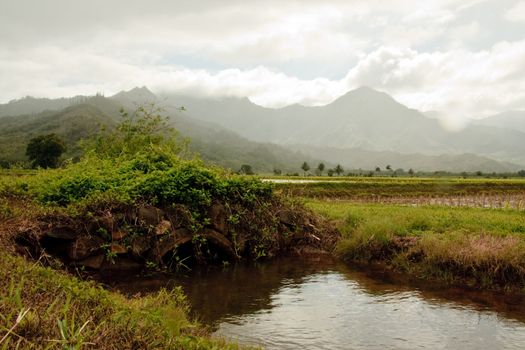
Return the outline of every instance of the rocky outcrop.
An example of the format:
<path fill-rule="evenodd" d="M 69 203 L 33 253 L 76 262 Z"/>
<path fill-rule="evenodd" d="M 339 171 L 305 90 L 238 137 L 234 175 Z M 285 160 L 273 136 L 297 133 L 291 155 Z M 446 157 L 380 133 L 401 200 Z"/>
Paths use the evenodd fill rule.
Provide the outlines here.
<path fill-rule="evenodd" d="M 38 224 L 20 230 L 17 236 L 17 242 L 35 255 L 46 253 L 59 258 L 67 264 L 100 271 L 136 270 L 143 268 L 176 268 L 183 260 L 185 265 L 264 258 L 297 251 L 307 247 L 316 251 L 329 251 L 334 247 L 338 234 L 328 223 L 302 208 L 292 209 L 279 202 L 263 208 L 232 208 L 215 200 L 205 212 L 193 213 L 186 206 L 176 205 L 164 208 L 147 205 L 132 207 L 118 207 L 81 214 L 73 218 L 60 214 L 48 214 L 38 219 Z"/>

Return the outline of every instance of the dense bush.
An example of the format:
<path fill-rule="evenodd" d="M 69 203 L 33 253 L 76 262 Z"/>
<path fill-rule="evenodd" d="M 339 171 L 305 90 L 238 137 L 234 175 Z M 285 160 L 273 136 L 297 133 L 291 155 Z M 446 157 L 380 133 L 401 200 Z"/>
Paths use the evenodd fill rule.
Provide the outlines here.
<path fill-rule="evenodd" d="M 195 210 L 210 205 L 212 200 L 231 201 L 248 205 L 257 201 L 271 198 L 271 186 L 254 179 L 249 179 L 227 173 L 222 169 L 206 167 L 199 159 L 185 159 L 186 140 L 178 140 L 176 132 L 165 124 L 164 120 L 155 109 L 141 107 L 133 115 L 123 114 L 123 122 L 111 132 L 105 132 L 84 143 L 86 154 L 78 163 L 68 165 L 63 169 L 42 172 L 28 180 L 28 193 L 44 204 L 66 206 L 82 201 L 87 201 L 104 193 L 110 193 L 113 200 L 125 203 L 137 201 L 158 205 L 184 204 Z"/>

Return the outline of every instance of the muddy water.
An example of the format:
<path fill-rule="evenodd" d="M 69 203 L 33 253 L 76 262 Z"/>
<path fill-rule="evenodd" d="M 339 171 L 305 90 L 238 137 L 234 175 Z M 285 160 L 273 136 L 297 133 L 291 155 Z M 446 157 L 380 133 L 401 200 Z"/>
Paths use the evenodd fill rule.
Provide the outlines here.
<path fill-rule="evenodd" d="M 143 284 L 135 284 L 136 291 L 152 290 L 164 285 L 181 284 L 188 295 L 195 314 L 204 322 L 212 326 L 217 335 L 246 344 L 262 346 L 269 349 L 525 349 L 525 295 L 513 295 L 445 287 L 441 285 L 402 280 L 399 276 L 381 271 L 366 271 L 334 262 L 318 261 L 282 260 L 254 266 L 239 265 L 221 269 L 198 270 L 176 279 L 164 279 L 142 280 Z"/>

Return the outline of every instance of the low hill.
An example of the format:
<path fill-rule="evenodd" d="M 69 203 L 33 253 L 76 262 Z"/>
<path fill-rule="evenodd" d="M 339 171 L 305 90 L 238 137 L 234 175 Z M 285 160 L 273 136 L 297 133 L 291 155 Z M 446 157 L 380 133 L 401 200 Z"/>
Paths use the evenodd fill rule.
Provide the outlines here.
<path fill-rule="evenodd" d="M 118 94 L 113 98 L 107 98 L 100 96 L 80 100 L 78 104 L 74 104 L 57 111 L 42 111 L 38 113 L 3 117 L 0 132 L 0 162 L 22 162 L 26 160 L 25 149 L 29 139 L 42 134 L 55 133 L 66 141 L 67 149 L 64 158 L 73 158 L 81 154 L 78 141 L 98 132 L 102 126 L 111 128 L 120 117 L 119 111 L 122 107 L 132 111 L 137 105 L 148 101 L 140 99 L 140 90 L 132 90 L 132 97 L 125 93 Z M 199 154 L 206 162 L 237 170 L 244 164 L 249 164 L 255 172 L 270 173 L 275 169 L 279 169 L 284 172 L 298 172 L 303 161 L 319 162 L 319 160 L 306 156 L 299 152 L 291 151 L 281 146 L 268 143 L 259 143 L 247 140 L 230 131 L 215 125 L 187 118 L 183 112 L 174 107 L 165 109 L 172 123 L 180 132 L 182 136 L 191 138 L 190 150 Z M 48 104 L 41 104 L 40 108 L 45 109 Z M 141 95 L 144 99 L 149 96 Z"/>

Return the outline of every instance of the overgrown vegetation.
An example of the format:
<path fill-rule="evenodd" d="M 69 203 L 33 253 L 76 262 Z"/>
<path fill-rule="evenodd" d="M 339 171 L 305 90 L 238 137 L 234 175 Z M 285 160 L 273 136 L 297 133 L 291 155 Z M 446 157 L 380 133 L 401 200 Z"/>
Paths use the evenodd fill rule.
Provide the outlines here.
<path fill-rule="evenodd" d="M 198 325 L 187 318 L 188 305 L 180 289 L 176 289 L 169 291 L 163 290 L 153 295 L 129 299 L 119 294 L 107 291 L 92 282 L 84 282 L 65 274 L 7 254 L 0 254 L 0 285 L 0 349 L 180 349 L 237 349 L 236 344 L 228 344 L 219 340 L 210 340 Z"/>
<path fill-rule="evenodd" d="M 36 255 L 47 249 L 85 267 L 100 268 L 102 260 L 113 263 L 116 257 L 131 258 L 148 267 L 172 266 L 173 260 L 179 261 L 188 258 L 202 262 L 213 260 L 219 262 L 239 259 L 244 257 L 256 259 L 273 256 L 297 243 L 319 242 L 320 228 L 312 225 L 309 214 L 298 206 L 294 208 L 273 194 L 272 185 L 251 177 L 238 176 L 217 168 L 206 167 L 199 159 L 187 159 L 187 142 L 181 139 L 154 107 L 140 107 L 133 115 L 122 111 L 123 120 L 116 128 L 104 131 L 84 144 L 85 155 L 79 162 L 68 164 L 62 169 L 36 172 L 33 176 L 11 177 L 0 186 L 0 193 L 6 197 L 27 198 L 49 209 L 33 221 L 38 225 L 19 234 L 19 241 L 28 246 L 31 254 Z"/>
<path fill-rule="evenodd" d="M 308 206 L 318 212 L 337 221 L 343 236 L 337 248 L 338 255 L 348 261 L 383 262 L 396 269 L 414 274 L 418 276 L 443 279 L 450 282 L 467 281 L 479 286 L 492 287 L 499 286 L 525 288 L 525 214 L 521 211 L 472 208 L 416 207 L 371 204 L 361 205 L 347 202 L 309 201 Z"/>

